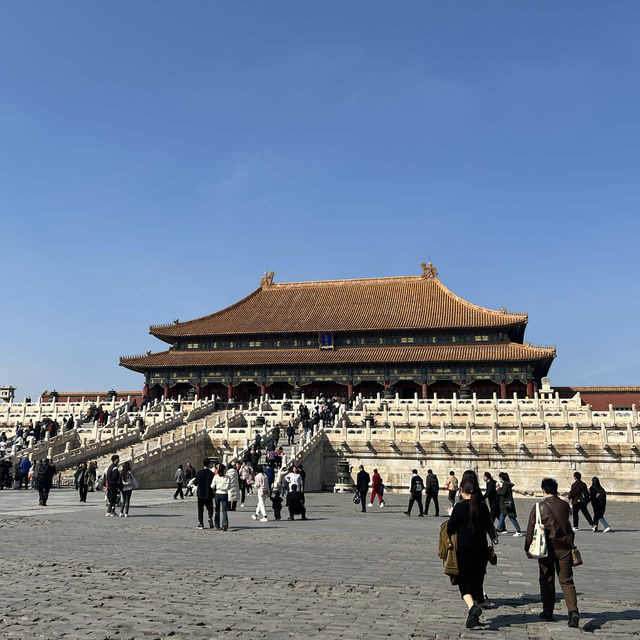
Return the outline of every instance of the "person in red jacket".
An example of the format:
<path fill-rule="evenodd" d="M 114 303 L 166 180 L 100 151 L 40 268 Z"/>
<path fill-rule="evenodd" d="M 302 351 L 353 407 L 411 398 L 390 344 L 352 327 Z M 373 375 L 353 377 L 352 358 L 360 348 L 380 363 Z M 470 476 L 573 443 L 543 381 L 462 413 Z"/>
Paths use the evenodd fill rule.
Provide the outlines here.
<path fill-rule="evenodd" d="M 377 469 L 374 469 L 372 480 L 372 490 L 370 502 L 369 506 L 373 507 L 374 500 L 377 494 L 380 503 L 380 507 L 384 507 L 383 490 L 383 484 L 381 476 L 379 474 Z"/>

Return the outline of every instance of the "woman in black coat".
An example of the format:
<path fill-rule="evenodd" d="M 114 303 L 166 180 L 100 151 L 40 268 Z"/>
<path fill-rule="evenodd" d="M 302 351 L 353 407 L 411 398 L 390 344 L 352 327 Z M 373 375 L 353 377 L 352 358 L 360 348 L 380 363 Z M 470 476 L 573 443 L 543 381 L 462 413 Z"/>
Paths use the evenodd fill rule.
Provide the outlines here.
<path fill-rule="evenodd" d="M 454 505 L 447 527 L 448 536 L 457 534 L 457 545 L 456 552 L 459 570 L 458 583 L 460 593 L 468 608 L 467 628 L 472 628 L 478 625 L 482 610 L 479 605 L 484 601 L 484 593 L 483 584 L 489 552 L 487 536 L 493 529 L 488 507 L 484 504 L 476 476 L 465 475 L 460 485 L 462 500 Z M 492 541 L 497 544 L 497 538 Z"/>
<path fill-rule="evenodd" d="M 601 485 L 598 477 L 593 477 L 591 486 L 589 489 L 590 499 L 594 513 L 592 531 L 597 533 L 600 520 L 604 527 L 603 533 L 610 532 L 611 528 L 606 520 L 605 521 L 604 515 L 606 508 L 606 492 Z"/>

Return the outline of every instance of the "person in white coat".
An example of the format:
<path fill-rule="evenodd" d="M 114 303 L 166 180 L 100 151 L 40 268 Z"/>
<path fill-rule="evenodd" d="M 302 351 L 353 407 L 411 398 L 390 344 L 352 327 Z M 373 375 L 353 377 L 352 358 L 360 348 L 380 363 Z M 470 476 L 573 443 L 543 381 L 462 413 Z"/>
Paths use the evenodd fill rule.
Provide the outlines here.
<path fill-rule="evenodd" d="M 262 465 L 258 465 L 254 483 L 256 490 L 258 501 L 255 514 L 251 516 L 253 520 L 257 520 L 261 514 L 260 522 L 266 522 L 268 519 L 266 514 L 265 499 L 269 494 L 269 484 Z"/>
<path fill-rule="evenodd" d="M 229 511 L 236 511 L 237 503 L 240 497 L 240 488 L 238 467 L 239 468 L 241 463 L 236 463 L 236 466 L 230 466 L 226 473 L 230 481 L 230 488 L 228 493 L 229 507 Z"/>

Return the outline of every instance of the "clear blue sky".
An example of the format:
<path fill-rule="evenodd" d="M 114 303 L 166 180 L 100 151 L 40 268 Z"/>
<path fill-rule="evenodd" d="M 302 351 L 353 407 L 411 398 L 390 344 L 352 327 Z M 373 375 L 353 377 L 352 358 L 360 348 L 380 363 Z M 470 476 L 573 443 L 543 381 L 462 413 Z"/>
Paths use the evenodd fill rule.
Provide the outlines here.
<path fill-rule="evenodd" d="M 48 390 L 141 388 L 142 376 L 118 367 L 118 356 L 167 346 L 148 335 L 148 325 L 196 317 L 222 308 L 252 291 L 267 266 L 279 281 L 418 274 L 420 262 L 432 258 L 444 283 L 459 295 L 484 306 L 529 312 L 528 341 L 557 345 L 559 355 L 551 369 L 552 384 L 639 384 L 638 218 L 640 163 L 640 4 L 636 2 L 226 2 L 37 2 L 17 0 L 0 4 L 0 266 L 4 285 L 0 300 L 0 384 L 15 384 L 19 398 Z"/>

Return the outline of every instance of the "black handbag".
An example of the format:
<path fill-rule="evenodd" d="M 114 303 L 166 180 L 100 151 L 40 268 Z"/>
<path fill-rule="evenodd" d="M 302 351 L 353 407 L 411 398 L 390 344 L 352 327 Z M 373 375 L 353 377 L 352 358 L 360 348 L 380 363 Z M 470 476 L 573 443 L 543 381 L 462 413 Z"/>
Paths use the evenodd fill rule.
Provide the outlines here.
<path fill-rule="evenodd" d="M 360 495 L 357 491 L 354 495 L 353 499 L 353 503 L 356 504 L 360 504 Z"/>

